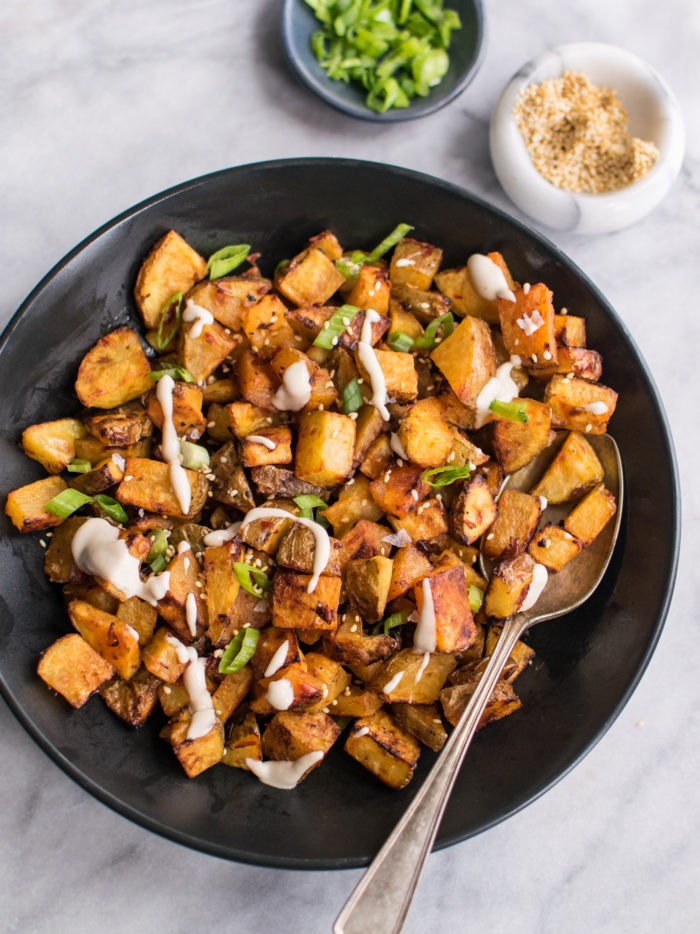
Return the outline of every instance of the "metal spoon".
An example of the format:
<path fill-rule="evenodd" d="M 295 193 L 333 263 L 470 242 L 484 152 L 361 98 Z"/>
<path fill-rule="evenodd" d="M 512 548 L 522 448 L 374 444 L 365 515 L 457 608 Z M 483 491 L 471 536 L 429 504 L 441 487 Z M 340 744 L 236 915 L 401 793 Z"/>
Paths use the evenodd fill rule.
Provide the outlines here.
<path fill-rule="evenodd" d="M 558 573 L 550 575 L 547 585 L 534 607 L 505 621 L 497 644 L 470 700 L 437 761 L 407 810 L 347 901 L 332 928 L 335 934 L 400 934 L 425 861 L 432 847 L 446 804 L 465 755 L 486 705 L 516 643 L 526 630 L 538 623 L 564 615 L 579 607 L 596 589 L 609 563 L 619 531 L 623 501 L 623 470 L 618 447 L 609 435 L 591 436 L 587 438 L 594 447 L 604 469 L 606 486 L 614 494 L 618 508 L 614 518 L 592 544 L 583 550 Z M 509 478 L 510 488 L 530 490 L 555 452 L 550 446 L 540 457 Z M 558 521 L 556 506 L 547 510 L 547 521 Z M 565 513 L 570 506 L 558 507 Z"/>

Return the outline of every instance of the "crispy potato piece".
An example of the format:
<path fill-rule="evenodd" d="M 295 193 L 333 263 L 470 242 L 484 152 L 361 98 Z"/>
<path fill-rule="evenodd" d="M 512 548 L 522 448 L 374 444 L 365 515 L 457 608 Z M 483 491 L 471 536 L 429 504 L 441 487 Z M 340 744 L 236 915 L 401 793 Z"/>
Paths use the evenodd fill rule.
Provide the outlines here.
<path fill-rule="evenodd" d="M 281 669 L 268 678 L 261 679 L 253 686 L 253 698 L 249 707 L 257 714 L 267 716 L 275 714 L 278 708 L 271 703 L 268 693 L 270 686 L 275 682 L 283 681 L 291 688 L 292 696 L 288 709 L 305 710 L 318 706 L 323 700 L 323 693 L 325 686 L 321 679 L 307 669 L 305 663 L 292 665 Z"/>
<path fill-rule="evenodd" d="M 143 649 L 141 653 L 142 661 L 145 668 L 162 681 L 173 686 L 180 678 L 188 664 L 179 660 L 177 652 L 177 644 L 175 639 L 166 627 L 159 627 L 155 632 L 152 639 Z"/>
<path fill-rule="evenodd" d="M 283 297 L 299 307 L 324 304 L 340 287 L 345 282 L 345 278 L 332 261 L 318 246 L 311 246 L 293 258 L 289 265 L 282 269 L 275 278 L 275 285 Z"/>
<path fill-rule="evenodd" d="M 201 596 L 202 582 L 200 578 L 200 565 L 193 552 L 189 549 L 180 553 L 176 553 L 167 566 L 167 570 L 170 576 L 168 590 L 162 599 L 158 601 L 158 613 L 171 627 L 180 639 L 188 643 L 204 634 L 208 626 L 207 605 Z M 196 614 L 193 632 L 188 621 L 187 603 L 192 601 L 193 594 Z"/>
<path fill-rule="evenodd" d="M 175 381 L 172 394 L 173 406 L 172 419 L 177 435 L 195 441 L 204 434 L 207 428 L 207 421 L 202 412 L 204 390 L 195 384 Z M 144 402 L 148 416 L 158 429 L 162 429 L 164 421 L 162 407 L 153 388 L 144 398 Z"/>
<path fill-rule="evenodd" d="M 130 679 L 140 666 L 140 657 L 138 633 L 117 617 L 98 609 L 85 601 L 75 600 L 68 605 L 68 611 L 71 621 L 78 632 L 101 656 L 107 660 L 121 678 Z"/>
<path fill-rule="evenodd" d="M 234 331 L 241 330 L 243 310 L 255 304 L 270 291 L 272 284 L 269 279 L 246 276 L 228 276 L 199 282 L 192 288 L 187 297 L 195 304 L 208 310 L 220 324 Z"/>
<path fill-rule="evenodd" d="M 337 391 L 328 371 L 307 355 L 294 347 L 286 346 L 278 349 L 270 359 L 270 370 L 277 379 L 281 383 L 288 368 L 297 362 L 303 362 L 309 375 L 310 397 L 303 409 L 304 413 L 319 409 L 328 408 L 337 400 Z"/>
<path fill-rule="evenodd" d="M 182 237 L 173 230 L 169 230 L 155 245 L 142 264 L 137 277 L 134 293 L 135 300 L 147 328 L 156 328 L 159 324 L 163 308 L 170 298 L 179 291 L 184 294 L 199 280 L 206 276 L 206 262 Z"/>
<path fill-rule="evenodd" d="M 359 465 L 359 471 L 367 477 L 371 479 L 376 479 L 389 468 L 396 455 L 391 446 L 389 434 L 380 434 L 373 442 L 369 448 L 365 457 Z"/>
<path fill-rule="evenodd" d="M 531 399 L 520 399 L 528 418 L 526 423 L 497 417 L 492 422 L 494 452 L 505 473 L 513 473 L 528 464 L 546 448 L 549 440 L 551 419 L 551 410 L 549 406 Z"/>
<path fill-rule="evenodd" d="M 585 318 L 571 315 L 556 314 L 554 318 L 554 324 L 556 340 L 559 347 L 574 347 L 585 348 L 587 345 L 586 328 Z"/>
<path fill-rule="evenodd" d="M 24 533 L 53 528 L 65 520 L 45 510 L 44 506 L 68 486 L 60 476 L 49 476 L 10 492 L 6 500 L 5 511 L 17 529 Z"/>
<path fill-rule="evenodd" d="M 156 703 L 158 695 L 158 680 L 144 668 L 140 668 L 130 679 L 115 678 L 101 685 L 99 689 L 100 694 L 108 707 L 120 718 L 134 727 L 142 725 L 151 713 Z"/>
<path fill-rule="evenodd" d="M 440 403 L 448 423 L 452 426 L 462 429 L 467 429 L 474 428 L 476 417 L 476 412 L 475 408 L 465 406 L 458 398 L 450 386 L 448 385 L 444 389 L 437 397 Z"/>
<path fill-rule="evenodd" d="M 97 463 L 94 468 L 86 473 L 75 476 L 69 482 L 69 486 L 91 496 L 104 491 L 120 483 L 124 475 L 124 470 L 121 464 L 125 462 L 123 458 L 117 458 L 111 456 Z"/>
<path fill-rule="evenodd" d="M 344 748 L 346 752 L 388 786 L 397 789 L 405 787 L 413 776 L 420 754 L 420 746 L 414 738 L 400 729 L 394 722 L 386 710 L 381 709 L 372 715 L 359 719 L 355 724 L 346 741 Z"/>
<path fill-rule="evenodd" d="M 452 449 L 447 461 L 449 466 L 461 466 L 470 465 L 472 470 L 477 466 L 487 463 L 489 459 L 488 455 L 475 444 L 461 431 L 455 425 L 450 425 L 450 429 L 452 437 Z"/>
<path fill-rule="evenodd" d="M 357 609 L 364 620 L 375 622 L 383 617 L 386 606 L 392 571 L 392 560 L 384 556 L 377 556 L 369 558 L 350 561 L 344 569 L 345 579 L 345 585 L 350 603 Z"/>
<path fill-rule="evenodd" d="M 565 530 L 579 540 L 584 547 L 590 545 L 617 511 L 617 506 L 613 494 L 601 483 L 588 493 L 574 508 L 564 520 L 563 525 Z"/>
<path fill-rule="evenodd" d="M 325 491 L 321 487 L 296 478 L 291 470 L 287 470 L 276 466 L 269 465 L 251 469 L 251 477 L 259 494 L 266 496 L 275 496 L 294 497 L 298 495 L 318 495 L 321 499 Z"/>
<path fill-rule="evenodd" d="M 224 724 L 236 710 L 247 695 L 253 680 L 253 673 L 249 666 L 245 666 L 237 671 L 225 676 L 212 695 L 212 701 L 217 718 Z"/>
<path fill-rule="evenodd" d="M 276 671 L 280 671 L 292 667 L 307 670 L 305 659 L 300 649 L 297 631 L 273 626 L 268 626 L 261 631 L 253 658 L 251 659 L 250 666 L 254 676 L 258 681 L 264 678 L 266 670 L 276 653 L 282 645 L 286 643 L 286 653 Z"/>
<path fill-rule="evenodd" d="M 447 739 L 447 734 L 442 721 L 437 703 L 420 704 L 414 703 L 397 703 L 391 705 L 390 712 L 393 719 L 402 730 L 415 738 L 436 752 L 441 750 Z"/>
<path fill-rule="evenodd" d="M 530 542 L 534 536 L 542 514 L 541 503 L 537 497 L 523 492 L 506 488 L 498 501 L 498 513 L 484 541 L 483 549 L 485 554 L 493 558 L 511 558 L 526 551 Z"/>
<path fill-rule="evenodd" d="M 383 511 L 374 501 L 370 494 L 370 487 L 369 480 L 361 475 L 356 475 L 341 491 L 336 502 L 320 512 L 322 516 L 333 525 L 334 534 L 341 539 L 346 532 L 354 527 L 362 520 L 369 520 L 373 522 L 383 517 Z"/>
<path fill-rule="evenodd" d="M 386 555 L 390 554 L 391 546 L 384 540 L 389 533 L 386 527 L 369 520 L 361 519 L 356 525 L 348 530 L 341 538 L 341 551 L 339 557 L 340 565 L 342 570 L 352 559 L 367 558 L 381 554 Z"/>
<path fill-rule="evenodd" d="M 75 456 L 75 439 L 84 437 L 87 433 L 84 425 L 75 418 L 66 418 L 33 425 L 25 429 L 22 434 L 21 445 L 26 455 L 40 463 L 49 474 L 57 474 L 64 470 Z"/>
<path fill-rule="evenodd" d="M 445 314 L 451 309 L 450 299 L 438 292 L 419 289 L 404 285 L 398 285 L 392 282 L 390 308 L 398 306 L 405 312 L 415 317 L 422 324 L 427 324 L 432 320 Z M 405 331 L 410 337 L 417 337 L 422 331 L 422 327 L 419 333 L 411 333 Z M 402 330 L 392 326 L 392 330 Z"/>
<path fill-rule="evenodd" d="M 389 602 L 406 593 L 416 584 L 431 573 L 432 565 L 422 550 L 412 543 L 399 549 L 394 556 L 392 564 L 392 571 L 387 600 Z"/>
<path fill-rule="evenodd" d="M 307 669 L 324 684 L 323 697 L 317 704 L 309 708 L 309 713 L 326 708 L 350 685 L 351 675 L 336 661 L 323 654 L 316 652 L 308 652 L 305 658 Z"/>
<path fill-rule="evenodd" d="M 290 520 L 275 518 L 258 519 L 241 527 L 239 534 L 242 541 L 258 551 L 262 551 L 269 555 L 274 555 L 282 539 L 292 527 L 292 517 L 298 515 L 299 509 L 292 500 L 280 498 L 271 500 L 264 505 L 272 508 L 281 509 L 290 513 Z"/>
<path fill-rule="evenodd" d="M 418 401 L 409 408 L 401 420 L 398 429 L 398 436 L 404 451 L 410 461 L 425 468 L 439 467 L 445 464 L 453 446 L 453 437 L 439 401 L 434 397 L 428 396 Z"/>
<path fill-rule="evenodd" d="M 447 511 L 441 501 L 436 498 L 432 498 L 419 505 L 415 511 L 400 519 L 390 516 L 389 521 L 396 532 L 402 530 L 407 533 L 414 542 L 430 541 L 448 531 Z"/>
<path fill-rule="evenodd" d="M 361 617 L 356 613 L 351 611 L 343 614 L 335 632 L 324 634 L 323 645 L 324 653 L 330 657 L 344 664 L 351 665 L 368 665 L 374 662 L 381 661 L 391 656 L 399 647 L 398 641 L 390 634 L 373 636 L 364 634 Z"/>
<path fill-rule="evenodd" d="M 450 510 L 449 517 L 450 532 L 457 541 L 469 545 L 478 540 L 481 536 L 492 524 L 496 518 L 497 512 L 496 505 L 487 483 L 483 476 L 475 475 L 468 482 L 458 496 Z"/>
<path fill-rule="evenodd" d="M 281 424 L 281 414 L 273 409 L 265 409 L 246 401 L 240 400 L 228 404 L 228 410 L 230 417 L 230 429 L 239 440 L 252 433 L 256 434 L 267 429 Z"/>
<path fill-rule="evenodd" d="M 242 464 L 246 467 L 255 467 L 269 465 L 282 465 L 292 463 L 292 434 L 291 429 L 285 426 L 261 429 L 259 433 L 242 439 L 240 443 L 240 453 Z M 271 448 L 256 439 L 263 437 L 275 446 Z"/>
<path fill-rule="evenodd" d="M 50 580 L 55 583 L 82 582 L 86 577 L 76 564 L 71 549 L 73 537 L 82 524 L 87 521 L 87 517 L 70 516 L 62 524 L 56 528 L 45 554 L 44 565 L 44 571 Z"/>
<path fill-rule="evenodd" d="M 380 477 L 369 484 L 369 492 L 376 503 L 382 511 L 399 518 L 404 518 L 429 496 L 432 488 L 422 480 L 423 468 L 408 463 L 400 467 L 392 466 Z"/>
<path fill-rule="evenodd" d="M 372 686 L 385 700 L 392 703 L 427 704 L 437 700 L 449 674 L 455 669 L 457 663 L 451 654 L 420 653 L 409 647 L 396 653 L 382 665 L 373 677 Z M 424 654 L 428 655 L 427 661 Z"/>
<path fill-rule="evenodd" d="M 157 609 L 136 596 L 118 604 L 116 611 L 116 616 L 131 628 L 137 632 L 140 646 L 148 644 L 152 639 L 157 620 Z"/>
<path fill-rule="evenodd" d="M 61 637 L 42 653 L 38 666 L 37 671 L 42 680 L 61 695 L 75 708 L 80 708 L 99 687 L 114 675 L 114 667 L 97 652 L 77 632 Z"/>
<path fill-rule="evenodd" d="M 262 761 L 262 749 L 261 736 L 255 715 L 252 711 L 248 711 L 239 722 L 235 724 L 226 742 L 222 761 L 229 766 L 249 770 L 245 760 L 249 758 L 257 761 Z"/>
<path fill-rule="evenodd" d="M 174 731 L 171 738 L 174 752 L 188 777 L 193 778 L 222 760 L 224 749 L 224 730 L 222 725 L 217 719 L 209 732 L 202 736 L 191 739 L 186 739 L 186 731 Z M 191 719 L 188 713 L 183 719 L 182 724 L 186 727 Z"/>
<path fill-rule="evenodd" d="M 134 330 L 128 327 L 121 327 L 99 339 L 83 358 L 80 364 L 75 385 L 76 394 L 83 405 L 102 409 L 111 409 L 135 398 L 153 386 L 149 377 L 150 365 Z"/>
<path fill-rule="evenodd" d="M 518 710 L 522 705 L 511 684 L 506 681 L 499 681 L 496 685 L 479 722 L 477 729 L 481 729 L 488 724 L 504 717 Z M 478 679 L 446 688 L 441 692 L 440 700 L 445 718 L 454 726 L 457 724 L 478 683 Z"/>
<path fill-rule="evenodd" d="M 533 575 L 535 563 L 529 554 L 525 553 L 512 558 L 506 559 L 498 563 L 494 569 L 485 597 L 484 607 L 488 616 L 497 619 L 506 619 L 516 614 L 519 610 L 529 589 Z"/>
<path fill-rule="evenodd" d="M 430 354 L 431 359 L 443 374 L 457 397 L 465 406 L 474 406 L 477 398 L 484 386 L 496 374 L 496 355 L 489 327 L 485 322 L 471 316 L 466 316 L 449 337 L 445 338 Z"/>
<path fill-rule="evenodd" d="M 389 336 L 399 333 L 404 334 L 414 340 L 422 336 L 424 332 L 424 330 L 418 318 L 411 312 L 406 310 L 401 303 L 392 297 L 390 300 L 389 311 L 390 321 Z"/>
<path fill-rule="evenodd" d="M 93 466 L 104 460 L 116 456 L 123 459 L 129 456 L 150 457 L 152 444 L 150 438 L 144 438 L 132 445 L 122 448 L 108 448 L 97 438 L 89 436 L 82 438 L 76 439 L 75 444 L 76 458 L 90 461 Z M 117 460 L 118 465 L 122 462 Z"/>
<path fill-rule="evenodd" d="M 559 451 L 536 486 L 531 491 L 532 495 L 545 497 L 550 504 L 562 503 L 579 496 L 591 487 L 602 481 L 604 477 L 603 468 L 593 448 L 583 434 L 573 431 L 566 438 Z"/>
<path fill-rule="evenodd" d="M 209 638 L 216 644 L 222 627 L 228 626 L 232 621 L 236 598 L 240 589 L 240 584 L 234 573 L 234 562 L 240 559 L 240 542 L 233 540 L 218 546 L 207 546 L 203 554 L 203 568 L 206 586 L 207 621 Z"/>
<path fill-rule="evenodd" d="M 539 369 L 533 374 L 540 381 L 549 379 L 556 373 L 575 376 L 596 383 L 602 376 L 602 357 L 598 352 L 582 347 L 558 346 L 557 365 Z"/>
<path fill-rule="evenodd" d="M 192 336 L 196 322 L 190 326 L 181 328 L 178 346 L 178 360 L 191 374 L 195 383 L 205 380 L 229 355 L 238 346 L 239 337 L 232 334 L 229 329 L 216 322 L 203 325 L 201 332 L 196 338 Z"/>
<path fill-rule="evenodd" d="M 552 427 L 565 428 L 592 434 L 606 434 L 608 422 L 615 410 L 618 393 L 608 387 L 582 379 L 555 375 L 546 386 L 544 400 L 552 409 Z"/>
<path fill-rule="evenodd" d="M 343 250 L 336 236 L 329 230 L 325 230 L 318 234 L 309 238 L 309 246 L 321 249 L 324 254 L 334 261 L 341 258 L 343 254 Z"/>
<path fill-rule="evenodd" d="M 527 291 L 519 286 L 514 289 L 515 301 L 499 299 L 498 307 L 503 341 L 509 354 L 520 356 L 528 370 L 556 365 L 558 349 L 554 329 L 554 310 L 551 291 L 542 283 L 532 284 Z"/>
<path fill-rule="evenodd" d="M 400 403 L 410 402 L 418 396 L 418 379 L 413 354 L 400 353 L 389 350 L 374 350 L 374 353 L 384 376 L 387 395 Z M 367 384 L 371 385 L 369 374 L 364 367 L 357 351 L 355 359 L 358 370 Z"/>
<path fill-rule="evenodd" d="M 357 414 L 356 425 L 356 436 L 353 457 L 353 469 L 357 468 L 360 463 L 365 459 L 370 449 L 379 438 L 385 438 L 386 424 L 376 407 L 366 404 L 361 407 Z"/>
<path fill-rule="evenodd" d="M 266 294 L 256 303 L 243 309 L 241 317 L 241 328 L 255 350 L 268 352 L 275 347 L 293 346 L 299 342 L 297 336 L 286 319 L 287 308 L 278 296 L 273 294 Z M 305 345 L 305 340 L 300 342 Z"/>
<path fill-rule="evenodd" d="M 348 476 L 352 468 L 355 439 L 355 424 L 352 419 L 339 413 L 324 411 L 315 411 L 302 414 L 299 423 L 296 451 L 295 477 L 325 487 L 337 485 Z"/>
<path fill-rule="evenodd" d="M 410 238 L 404 237 L 395 247 L 392 256 L 389 273 L 392 285 L 397 286 L 406 286 L 426 290 L 430 289 L 433 279 L 442 261 L 442 250 L 430 244 Z"/>
<path fill-rule="evenodd" d="M 298 711 L 281 711 L 276 713 L 264 731 L 262 739 L 262 749 L 264 758 L 279 761 L 297 760 L 310 752 L 319 751 L 325 756 L 341 733 L 340 729 L 332 718 L 323 712 Z M 323 760 L 321 759 L 304 773 L 304 777 Z"/>
<path fill-rule="evenodd" d="M 185 472 L 191 488 L 191 503 L 189 511 L 185 514 L 181 510 L 180 504 L 171 486 L 169 468 L 168 464 L 145 458 L 129 457 L 126 461 L 124 478 L 117 489 L 115 496 L 122 504 L 135 506 L 151 512 L 184 519 L 194 517 L 200 512 L 206 501 L 209 483 L 203 473 L 186 469 Z"/>
<path fill-rule="evenodd" d="M 423 607 L 425 587 L 430 588 L 434 610 L 435 624 L 436 651 L 446 653 L 457 652 L 468 648 L 477 639 L 477 630 L 469 603 L 469 596 L 464 565 L 457 557 L 445 555 L 434 569 L 431 575 L 418 584 L 414 585 L 413 593 L 419 615 Z"/>
<path fill-rule="evenodd" d="M 347 303 L 361 309 L 372 309 L 382 316 L 388 314 L 391 288 L 388 271 L 384 268 L 378 266 L 366 265 L 361 268 L 353 286 L 346 298 Z"/>
<path fill-rule="evenodd" d="M 520 639 L 515 645 L 501 674 L 501 679 L 512 683 L 519 677 L 535 656 L 534 650 Z M 484 652 L 485 658 L 482 662 L 485 666 L 488 658 L 494 651 L 500 635 L 502 627 L 498 626 L 491 626 L 485 640 Z"/>
<path fill-rule="evenodd" d="M 142 406 L 142 400 L 137 400 L 110 411 L 94 413 L 85 417 L 85 425 L 89 432 L 101 441 L 106 448 L 124 448 L 137 443 L 153 434 L 153 422 Z M 155 389 L 150 389 L 149 394 L 154 393 Z M 83 433 L 77 437 L 85 437 Z"/>
<path fill-rule="evenodd" d="M 279 566 L 310 575 L 313 571 L 313 566 L 316 544 L 313 532 L 308 528 L 299 524 L 294 524 L 281 541 L 276 553 L 275 560 Z M 341 543 L 336 539 L 329 536 L 331 554 L 323 573 L 327 575 L 341 577 L 340 559 Z"/>
<path fill-rule="evenodd" d="M 573 558 L 580 552 L 582 546 L 580 542 L 569 533 L 559 526 L 548 524 L 536 533 L 528 548 L 529 553 L 536 562 L 545 566 L 548 570 L 559 571 Z"/>
<path fill-rule="evenodd" d="M 365 686 L 356 684 L 350 684 L 337 697 L 334 701 L 329 704 L 329 713 L 335 717 L 361 717 L 370 716 L 382 707 L 383 701 L 380 695 Z"/>
<path fill-rule="evenodd" d="M 212 498 L 219 502 L 232 506 L 245 513 L 255 505 L 254 499 L 244 470 L 240 463 L 235 443 L 229 442 L 211 455 L 209 473 L 214 476 L 211 489 Z"/>
<path fill-rule="evenodd" d="M 244 400 L 259 408 L 270 410 L 274 408 L 272 400 L 277 390 L 277 384 L 268 365 L 250 350 L 245 350 L 237 360 L 234 369 L 235 377 Z"/>
<path fill-rule="evenodd" d="M 272 596 L 272 616 L 274 625 L 283 628 L 316 629 L 332 630 L 336 628 L 337 624 L 341 582 L 340 578 L 322 575 L 312 593 L 306 591 L 312 575 L 301 574 L 284 569 L 278 569 L 274 577 Z"/>
<path fill-rule="evenodd" d="M 462 316 L 471 316 L 483 319 L 491 324 L 498 324 L 498 299 L 488 300 L 480 295 L 475 287 L 467 265 L 457 269 L 444 270 L 436 275 L 435 280 L 438 289 L 450 300 L 451 308 Z M 491 252 L 486 255 L 503 271 L 509 289 L 514 289 L 514 283 L 504 259 L 499 252 Z"/>

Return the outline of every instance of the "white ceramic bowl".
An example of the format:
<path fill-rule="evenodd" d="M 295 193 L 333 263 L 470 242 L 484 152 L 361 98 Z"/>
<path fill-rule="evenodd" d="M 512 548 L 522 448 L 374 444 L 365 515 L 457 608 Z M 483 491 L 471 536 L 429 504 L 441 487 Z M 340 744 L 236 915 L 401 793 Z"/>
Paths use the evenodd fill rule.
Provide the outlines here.
<path fill-rule="evenodd" d="M 545 52 L 521 68 L 506 87 L 493 113 L 490 130 L 490 150 L 495 171 L 504 190 L 519 208 L 533 218 L 551 228 L 589 234 L 612 232 L 632 224 L 652 210 L 666 194 L 678 173 L 684 156 L 685 138 L 682 116 L 676 99 L 662 78 L 652 67 L 632 53 L 611 45 L 589 42 L 566 44 Z M 583 73 L 595 84 L 616 90 L 629 116 L 629 127 L 632 135 L 655 142 L 661 155 L 647 175 L 622 189 L 606 194 L 573 193 L 556 187 L 543 178 L 534 166 L 512 115 L 514 104 L 519 94 L 526 86 L 559 76 L 566 70 Z"/>

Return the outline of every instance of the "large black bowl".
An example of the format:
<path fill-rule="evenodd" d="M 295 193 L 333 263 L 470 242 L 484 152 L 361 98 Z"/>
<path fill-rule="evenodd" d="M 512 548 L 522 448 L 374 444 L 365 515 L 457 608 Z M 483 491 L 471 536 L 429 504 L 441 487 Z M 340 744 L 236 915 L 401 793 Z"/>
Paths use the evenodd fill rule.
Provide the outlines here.
<path fill-rule="evenodd" d="M 606 381 L 621 394 L 612 425 L 625 465 L 627 512 L 614 559 L 598 592 L 577 613 L 532 631 L 538 662 L 517 682 L 524 709 L 479 733 L 464 764 L 436 841 L 441 848 L 484 830 L 532 801 L 566 773 L 610 726 L 638 682 L 659 637 L 674 581 L 678 539 L 678 493 L 672 445 L 660 402 L 642 359 L 618 317 L 595 287 L 551 244 L 459 188 L 407 170 L 349 160 L 308 159 L 238 167 L 183 184 L 126 212 L 82 243 L 47 275 L 13 318 L 0 343 L 0 379 L 4 394 L 0 415 L 0 491 L 4 494 L 43 475 L 40 467 L 17 450 L 17 441 L 24 426 L 78 411 L 73 385 L 78 360 L 102 334 L 136 318 L 131 293 L 139 263 L 157 238 L 173 227 L 204 254 L 226 243 L 244 241 L 263 251 L 263 272 L 300 249 L 308 237 L 329 226 L 348 247 L 370 247 L 399 221 L 413 222 L 416 236 L 444 247 L 446 264 L 462 263 L 473 250 L 501 249 L 517 280 L 548 283 L 558 304 L 586 317 L 590 345 L 604 354 Z M 166 744 L 157 738 L 158 717 L 137 732 L 125 726 L 95 697 L 77 712 L 48 690 L 34 673 L 39 653 L 68 628 L 59 588 L 48 583 L 42 572 L 42 551 L 34 536 L 19 536 L 3 516 L 0 563 L 0 685 L 4 698 L 29 733 L 63 769 L 99 799 L 144 826 L 181 843 L 230 859 L 284 867 L 337 868 L 367 864 L 400 816 L 435 757 L 424 751 L 414 783 L 398 794 L 383 788 L 339 748 L 294 792 L 276 791 L 257 782 L 248 773 L 220 766 L 189 782 Z"/>

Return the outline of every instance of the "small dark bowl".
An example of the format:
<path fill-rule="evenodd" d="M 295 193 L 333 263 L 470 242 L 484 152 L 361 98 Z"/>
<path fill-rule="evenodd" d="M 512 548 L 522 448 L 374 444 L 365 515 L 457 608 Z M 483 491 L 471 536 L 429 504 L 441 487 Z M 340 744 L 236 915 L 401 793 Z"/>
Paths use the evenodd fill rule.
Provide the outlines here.
<path fill-rule="evenodd" d="M 329 78 L 319 64 L 311 49 L 310 40 L 313 33 L 322 28 L 311 9 L 304 0 L 285 0 L 282 24 L 284 46 L 287 58 L 297 77 L 312 91 L 333 107 L 351 116 L 369 121 L 390 123 L 414 119 L 433 113 L 455 99 L 472 80 L 481 64 L 484 48 L 484 20 L 481 0 L 447 0 L 446 5 L 456 10 L 462 20 L 462 28 L 454 32 L 449 51 L 450 65 L 447 73 L 439 84 L 424 98 L 415 98 L 406 109 L 391 109 L 385 113 L 374 112 L 365 105 L 366 91 L 355 81 L 349 84 Z"/>

